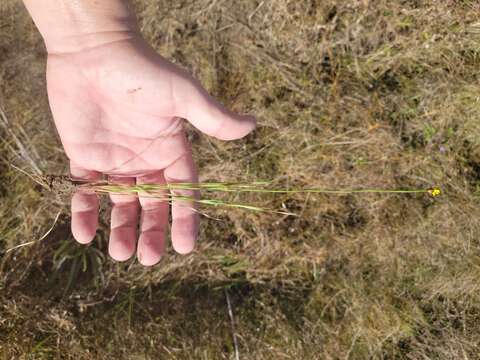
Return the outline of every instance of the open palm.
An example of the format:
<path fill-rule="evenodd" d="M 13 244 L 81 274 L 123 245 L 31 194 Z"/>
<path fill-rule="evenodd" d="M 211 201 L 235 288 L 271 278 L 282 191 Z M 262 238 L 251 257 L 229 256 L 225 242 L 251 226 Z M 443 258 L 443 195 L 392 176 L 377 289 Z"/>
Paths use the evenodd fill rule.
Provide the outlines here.
<path fill-rule="evenodd" d="M 126 184 L 182 182 L 197 182 L 197 175 L 190 148 L 184 133 L 182 123 L 186 119 L 204 133 L 225 140 L 239 139 L 249 133 L 256 126 L 253 117 L 235 115 L 211 98 L 196 80 L 155 53 L 142 39 L 135 37 L 83 50 L 77 53 L 49 54 L 47 74 L 49 100 L 55 121 L 62 143 L 71 163 L 71 175 L 76 178 L 92 180 L 101 179 L 105 174 L 111 182 Z M 109 253 L 116 260 L 127 260 L 137 251 L 138 260 L 145 265 L 152 265 L 158 262 L 165 249 L 165 233 L 168 223 L 168 203 L 154 198 L 119 195 L 111 195 L 112 207 Z M 189 253 L 193 248 L 198 230 L 198 217 L 193 204 L 178 201 L 172 204 L 172 223 L 171 234 L 173 246 L 178 253 Z M 80 243 L 89 243 L 95 235 L 98 222 L 98 200 L 95 194 L 77 192 L 72 199 L 72 233 Z M 140 234 L 137 241 L 137 229 L 140 221 Z M 187 196 L 197 194 L 184 192 Z"/>

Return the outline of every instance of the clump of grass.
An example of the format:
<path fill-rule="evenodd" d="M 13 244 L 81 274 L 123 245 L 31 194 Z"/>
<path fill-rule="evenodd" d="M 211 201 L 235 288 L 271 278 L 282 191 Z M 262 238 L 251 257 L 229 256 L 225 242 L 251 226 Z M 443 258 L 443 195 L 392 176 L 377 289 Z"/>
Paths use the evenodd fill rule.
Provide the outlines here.
<path fill-rule="evenodd" d="M 192 202 L 202 205 L 217 207 L 227 207 L 262 212 L 276 213 L 286 215 L 297 215 L 283 210 L 277 210 L 251 204 L 234 203 L 211 197 L 198 198 L 193 196 L 180 195 L 175 191 L 184 190 L 214 193 L 248 193 L 281 194 L 324 194 L 337 195 L 378 193 L 383 194 L 429 194 L 434 197 L 439 196 L 442 191 L 437 187 L 421 189 L 406 188 L 402 189 L 356 188 L 335 189 L 323 188 L 272 188 L 273 181 L 256 181 L 248 183 L 234 182 L 216 182 L 153 184 L 140 184 L 132 185 L 116 184 L 105 181 L 96 182 L 77 180 L 61 175 L 34 176 L 29 175 L 44 187 L 54 192 L 68 193 L 77 190 L 89 191 L 99 194 L 136 194 L 137 196 L 158 198 L 167 202 L 180 201 Z"/>

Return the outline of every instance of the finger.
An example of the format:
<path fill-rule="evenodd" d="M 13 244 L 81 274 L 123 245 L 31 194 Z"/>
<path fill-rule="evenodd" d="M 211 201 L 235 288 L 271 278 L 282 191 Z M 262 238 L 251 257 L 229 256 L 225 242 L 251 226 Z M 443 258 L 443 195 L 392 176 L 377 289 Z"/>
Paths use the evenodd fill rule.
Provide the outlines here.
<path fill-rule="evenodd" d="M 79 243 L 86 244 L 91 242 L 95 236 L 98 225 L 98 210 L 99 202 L 98 197 L 95 193 L 82 190 L 78 190 L 72 195 L 71 206 L 72 217 L 71 222 L 71 229 L 73 236 Z M 101 179 L 101 174 L 97 172 L 88 170 L 78 166 L 71 161 L 70 168 L 70 172 L 73 179 L 94 181 Z"/>
<path fill-rule="evenodd" d="M 256 119 L 252 116 L 235 114 L 227 109 L 221 104 L 207 93 L 205 89 L 195 80 L 189 80 L 181 79 L 174 84 L 178 106 L 180 110 L 179 116 L 185 117 L 189 122 L 204 133 L 222 140 L 233 140 L 241 138 L 252 132 L 256 125 Z"/>
<path fill-rule="evenodd" d="M 112 194 L 111 192 L 110 197 L 113 204 L 111 214 L 111 229 L 109 243 L 109 253 L 112 258 L 118 261 L 124 261 L 129 259 L 135 252 L 135 245 L 137 234 L 139 203 L 136 195 Z M 135 179 L 129 177 L 109 176 L 109 182 L 117 184 L 128 185 L 135 185 Z"/>
<path fill-rule="evenodd" d="M 140 234 L 137 246 L 137 256 L 139 261 L 142 265 L 149 266 L 155 265 L 164 254 L 165 248 L 165 235 L 168 222 L 169 213 L 169 207 L 167 199 L 166 201 L 167 193 L 166 189 L 161 191 L 155 191 L 155 197 L 152 195 L 139 196 L 141 208 Z M 142 176 L 137 178 L 137 184 L 154 184 L 165 185 L 166 183 L 162 171 L 148 175 Z"/>
<path fill-rule="evenodd" d="M 199 217 L 196 211 L 196 203 L 192 201 L 172 200 L 172 223 L 171 234 L 173 247 L 178 253 L 185 254 L 193 250 L 197 236 L 199 227 Z M 197 183 L 198 179 L 195 165 L 193 161 L 190 148 L 187 153 L 165 169 L 164 172 L 166 183 L 179 183 L 177 182 Z M 176 190 L 171 192 L 176 195 L 198 198 L 198 192 L 189 190 Z"/>

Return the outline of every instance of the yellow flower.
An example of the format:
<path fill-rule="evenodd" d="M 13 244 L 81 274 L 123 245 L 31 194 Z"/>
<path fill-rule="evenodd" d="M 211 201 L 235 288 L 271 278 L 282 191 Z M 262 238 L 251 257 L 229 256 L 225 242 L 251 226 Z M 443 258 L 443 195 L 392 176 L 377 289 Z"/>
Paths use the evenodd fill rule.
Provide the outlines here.
<path fill-rule="evenodd" d="M 434 197 L 441 195 L 441 190 L 438 188 L 432 188 L 427 190 L 430 195 Z"/>

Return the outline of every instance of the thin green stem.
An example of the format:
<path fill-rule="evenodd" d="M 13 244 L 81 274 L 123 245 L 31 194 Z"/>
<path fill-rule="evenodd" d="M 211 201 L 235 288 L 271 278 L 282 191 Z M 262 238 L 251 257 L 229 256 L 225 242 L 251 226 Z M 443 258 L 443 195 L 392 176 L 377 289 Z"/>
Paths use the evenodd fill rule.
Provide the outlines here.
<path fill-rule="evenodd" d="M 131 186 L 105 183 L 88 183 L 80 185 L 81 188 L 100 193 L 134 194 L 144 197 L 154 197 L 168 202 L 179 201 L 184 201 L 211 206 L 219 207 L 217 206 L 245 209 L 250 211 L 267 212 L 288 215 L 296 215 L 289 212 L 276 210 L 245 204 L 228 202 L 218 199 L 205 198 L 199 199 L 193 196 L 182 195 L 176 194 L 176 191 L 187 191 L 229 192 L 242 193 L 249 192 L 253 193 L 288 194 L 314 193 L 319 194 L 335 194 L 340 195 L 364 193 L 393 194 L 410 194 L 428 193 L 434 196 L 438 196 L 441 192 L 439 188 L 425 189 L 380 189 L 376 188 L 364 189 L 339 189 L 311 188 L 301 189 L 297 188 L 291 189 L 282 189 L 268 188 L 271 182 L 255 182 L 249 183 L 217 182 L 215 183 L 182 183 L 160 184 L 140 184 Z"/>
<path fill-rule="evenodd" d="M 257 187 L 255 185 L 263 186 L 269 183 L 265 182 L 247 184 L 235 183 L 177 183 L 161 185 L 157 184 L 146 184 L 129 186 L 108 184 L 109 185 L 83 185 L 85 188 L 102 192 L 114 192 L 137 193 L 154 191 L 177 190 L 189 190 L 193 191 L 198 190 L 225 192 L 246 192 L 269 193 L 283 193 L 287 194 L 298 193 L 315 193 L 338 194 L 363 193 L 431 193 L 431 189 L 332 189 L 322 188 L 290 189 L 276 189 Z"/>

